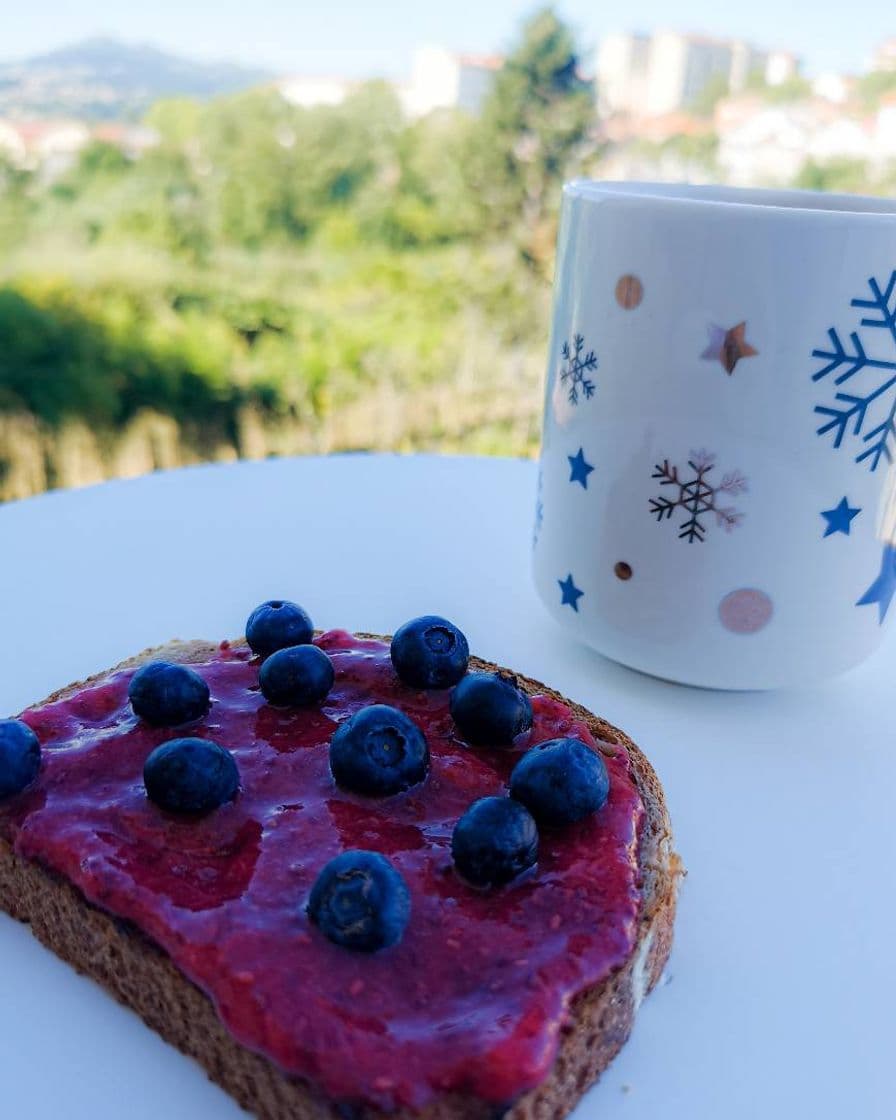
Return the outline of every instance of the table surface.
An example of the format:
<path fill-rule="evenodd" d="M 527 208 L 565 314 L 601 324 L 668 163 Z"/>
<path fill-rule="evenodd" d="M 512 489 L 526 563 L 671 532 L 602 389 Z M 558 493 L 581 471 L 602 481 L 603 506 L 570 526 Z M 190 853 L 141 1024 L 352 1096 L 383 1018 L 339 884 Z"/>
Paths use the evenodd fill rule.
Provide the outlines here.
<path fill-rule="evenodd" d="M 574 1115 L 580 1120 L 666 1120 L 891 1117 L 896 1106 L 894 902 L 896 757 L 890 723 L 896 662 L 892 641 L 867 664 L 828 684 L 782 693 L 727 694 L 683 688 L 627 671 L 569 640 L 545 614 L 531 587 L 528 556 L 536 469 L 522 461 L 383 456 L 348 456 L 196 468 L 32 499 L 0 508 L 3 578 L 0 588 L 0 712 L 14 713 L 53 690 L 173 636 L 219 638 L 239 634 L 249 609 L 264 598 L 283 595 L 304 603 L 319 626 L 388 632 L 417 613 L 442 613 L 462 625 L 475 652 L 555 686 L 627 730 L 651 757 L 666 789 L 679 849 L 689 872 L 681 893 L 676 943 L 665 979 L 641 1009 L 631 1041 Z M 1 916 L 0 1080 L 7 1115 L 118 1120 L 126 1093 L 128 1120 L 155 1120 L 160 1116 L 231 1120 L 244 1114 L 202 1074 L 91 983 L 51 956 L 18 924 Z"/>

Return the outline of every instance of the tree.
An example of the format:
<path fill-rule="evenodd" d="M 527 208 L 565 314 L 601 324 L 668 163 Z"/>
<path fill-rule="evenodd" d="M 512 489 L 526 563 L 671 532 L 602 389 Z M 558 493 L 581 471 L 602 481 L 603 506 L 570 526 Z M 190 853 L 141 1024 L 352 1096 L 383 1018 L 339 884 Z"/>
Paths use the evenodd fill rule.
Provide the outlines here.
<path fill-rule="evenodd" d="M 786 104 L 806 100 L 812 96 L 812 86 L 808 80 L 799 75 L 795 75 L 777 84 L 767 84 L 763 92 L 764 99 L 771 104 Z"/>
<path fill-rule="evenodd" d="M 78 157 L 74 173 L 76 177 L 86 182 L 95 177 L 106 176 L 116 176 L 130 169 L 131 163 L 118 146 L 104 141 L 94 140 L 82 149 Z"/>
<path fill-rule="evenodd" d="M 146 125 L 156 131 L 164 141 L 173 145 L 182 145 L 194 138 L 199 130 L 202 113 L 202 105 L 196 100 L 186 97 L 173 97 L 160 100 L 150 107 L 145 118 Z"/>
<path fill-rule="evenodd" d="M 521 253 L 529 263 L 542 263 L 553 247 L 553 227 L 562 181 L 579 155 L 595 116 L 594 85 L 582 75 L 579 50 L 574 33 L 549 6 L 535 13 L 523 26 L 519 42 L 507 58 L 486 101 L 474 141 L 472 185 L 486 213 L 487 224 L 497 231 L 522 230 Z"/>
<path fill-rule="evenodd" d="M 223 238 L 256 248 L 276 239 L 303 239 L 313 232 L 329 212 L 351 205 L 362 187 L 394 160 L 395 138 L 402 124 L 397 97 L 384 83 L 368 83 L 340 105 L 301 108 L 288 104 L 276 91 L 260 90 L 212 102 L 204 115 L 199 140 L 200 157 L 208 169 L 207 188 L 216 224 Z"/>
<path fill-rule="evenodd" d="M 52 183 L 51 189 L 54 196 L 59 199 L 73 201 L 82 196 L 98 192 L 119 180 L 131 170 L 132 163 L 117 146 L 104 141 L 94 140 L 87 144 L 78 154 L 73 166 L 60 178 Z"/>
<path fill-rule="evenodd" d="M 32 188 L 35 177 L 32 172 L 19 167 L 0 149 L 0 251 L 7 251 L 17 244 L 25 240 L 28 230 L 28 223 L 34 208 L 32 196 Z"/>
<path fill-rule="evenodd" d="M 381 164 L 380 173 L 360 192 L 354 208 L 362 235 L 401 249 L 450 242 L 476 231 L 477 209 L 465 178 L 465 158 L 475 123 L 469 115 L 460 111 L 442 110 L 404 127 L 397 139 L 391 161 Z"/>
<path fill-rule="evenodd" d="M 748 76 L 745 90 L 757 94 L 765 101 L 770 104 L 783 104 L 795 102 L 807 99 L 812 96 L 812 85 L 807 79 L 798 74 L 794 74 L 777 83 L 769 83 L 762 68 L 752 70 Z"/>
<path fill-rule="evenodd" d="M 857 79 L 856 83 L 855 94 L 862 107 L 869 111 L 877 108 L 884 97 L 896 91 L 896 70 L 874 70 Z"/>

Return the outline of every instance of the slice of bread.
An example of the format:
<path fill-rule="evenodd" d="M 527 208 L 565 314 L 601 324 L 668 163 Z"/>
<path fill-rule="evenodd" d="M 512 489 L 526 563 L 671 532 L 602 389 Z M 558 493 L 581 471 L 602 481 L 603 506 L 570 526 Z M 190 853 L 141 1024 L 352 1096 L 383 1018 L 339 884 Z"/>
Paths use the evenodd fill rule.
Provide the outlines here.
<path fill-rule="evenodd" d="M 565 704 L 588 725 L 595 738 L 622 745 L 629 754 L 633 776 L 646 810 L 640 841 L 639 860 L 642 900 L 636 944 L 628 960 L 602 983 L 580 993 L 572 1002 L 561 1032 L 558 1052 L 546 1080 L 505 1109 L 480 1100 L 454 1094 L 440 1096 L 420 1111 L 382 1112 L 374 1108 L 349 1106 L 324 1098 L 308 1083 L 287 1076 L 270 1061 L 240 1045 L 223 1026 L 210 999 L 175 967 L 167 955 L 137 928 L 93 906 L 73 884 L 37 864 L 20 859 L 6 842 L 0 839 L 0 908 L 29 925 L 40 941 L 82 973 L 91 976 L 169 1042 L 199 1062 L 210 1077 L 261 1120 L 381 1120 L 496 1120 L 549 1120 L 567 1115 L 628 1039 L 640 1001 L 656 985 L 670 952 L 680 863 L 672 848 L 671 830 L 661 785 L 645 756 L 621 731 L 537 681 L 516 677 L 530 695 L 547 695 Z M 116 668 L 129 668 L 157 658 L 196 664 L 209 659 L 219 647 L 208 642 L 173 642 L 137 655 Z M 64 698 L 108 675 L 104 673 L 56 692 L 45 703 Z M 498 667 L 471 657 L 471 668 L 493 671 Z"/>

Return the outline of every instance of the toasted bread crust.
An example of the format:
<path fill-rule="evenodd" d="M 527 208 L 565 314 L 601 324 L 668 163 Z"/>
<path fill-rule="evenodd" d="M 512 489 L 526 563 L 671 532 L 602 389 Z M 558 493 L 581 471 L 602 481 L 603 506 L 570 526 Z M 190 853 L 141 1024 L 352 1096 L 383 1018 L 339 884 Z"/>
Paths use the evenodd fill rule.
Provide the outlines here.
<path fill-rule="evenodd" d="M 5 841 L 0 840 L 0 908 L 29 925 L 40 941 L 82 973 L 91 976 L 169 1042 L 199 1062 L 210 1077 L 261 1120 L 385 1120 L 386 1114 L 372 1107 L 356 1107 L 325 1098 L 304 1081 L 287 1076 L 270 1061 L 239 1044 L 223 1026 L 210 999 L 174 966 L 167 954 L 131 923 L 123 922 L 92 905 L 72 883 L 37 864 L 19 858 Z M 581 993 L 572 1001 L 555 1060 L 546 1081 L 502 1110 L 477 1098 L 454 1094 L 440 1096 L 420 1111 L 402 1110 L 388 1114 L 394 1120 L 558 1120 L 568 1113 L 628 1039 L 641 998 L 656 985 L 670 952 L 680 863 L 672 848 L 671 829 L 661 786 L 645 755 L 621 731 L 539 682 L 516 675 L 519 683 L 530 694 L 548 695 L 568 705 L 600 741 L 623 745 L 631 758 L 633 775 L 647 812 L 638 848 L 642 890 L 642 907 L 635 947 L 627 962 L 603 982 Z M 191 664 L 210 659 L 219 646 L 203 641 L 173 641 L 134 656 L 115 668 L 130 668 L 159 657 Z M 107 675 L 110 670 L 57 691 L 43 703 L 63 699 Z M 493 672 L 499 667 L 472 657 L 471 667 Z M 380 635 L 363 635 L 389 641 Z"/>

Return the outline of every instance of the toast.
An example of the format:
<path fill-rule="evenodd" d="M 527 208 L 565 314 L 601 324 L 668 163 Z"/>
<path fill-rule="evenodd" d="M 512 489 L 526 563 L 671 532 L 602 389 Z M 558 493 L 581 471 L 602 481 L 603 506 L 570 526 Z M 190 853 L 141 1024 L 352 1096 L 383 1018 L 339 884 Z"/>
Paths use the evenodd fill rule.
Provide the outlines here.
<path fill-rule="evenodd" d="M 566 1116 L 610 1062 L 630 1035 L 638 1006 L 658 980 L 670 952 L 680 864 L 673 851 L 669 819 L 660 783 L 645 756 L 621 731 L 541 683 L 517 676 L 517 683 L 531 696 L 548 697 L 565 706 L 601 744 L 615 744 L 627 753 L 631 776 L 644 808 L 636 847 L 640 898 L 634 944 L 626 959 L 599 983 L 579 991 L 570 1000 L 559 1029 L 553 1061 L 541 1082 L 503 1105 L 465 1092 L 448 1091 L 434 1096 L 419 1107 L 383 1107 L 371 1102 L 339 1099 L 322 1091 L 312 1080 L 285 1073 L 273 1060 L 241 1043 L 225 1026 L 212 1000 L 176 966 L 157 942 L 134 924 L 91 902 L 67 877 L 17 853 L 7 840 L 0 838 L 0 906 L 18 920 L 29 923 L 35 936 L 56 954 L 99 983 L 174 1046 L 200 1063 L 210 1077 L 260 1120 L 444 1120 L 495 1120 L 549 1120 Z M 137 655 L 111 671 L 60 690 L 36 708 L 71 697 L 113 673 L 159 659 L 198 664 L 208 661 L 220 648 L 212 643 L 175 641 Z M 471 657 L 470 669 L 496 671 L 499 667 Z"/>

